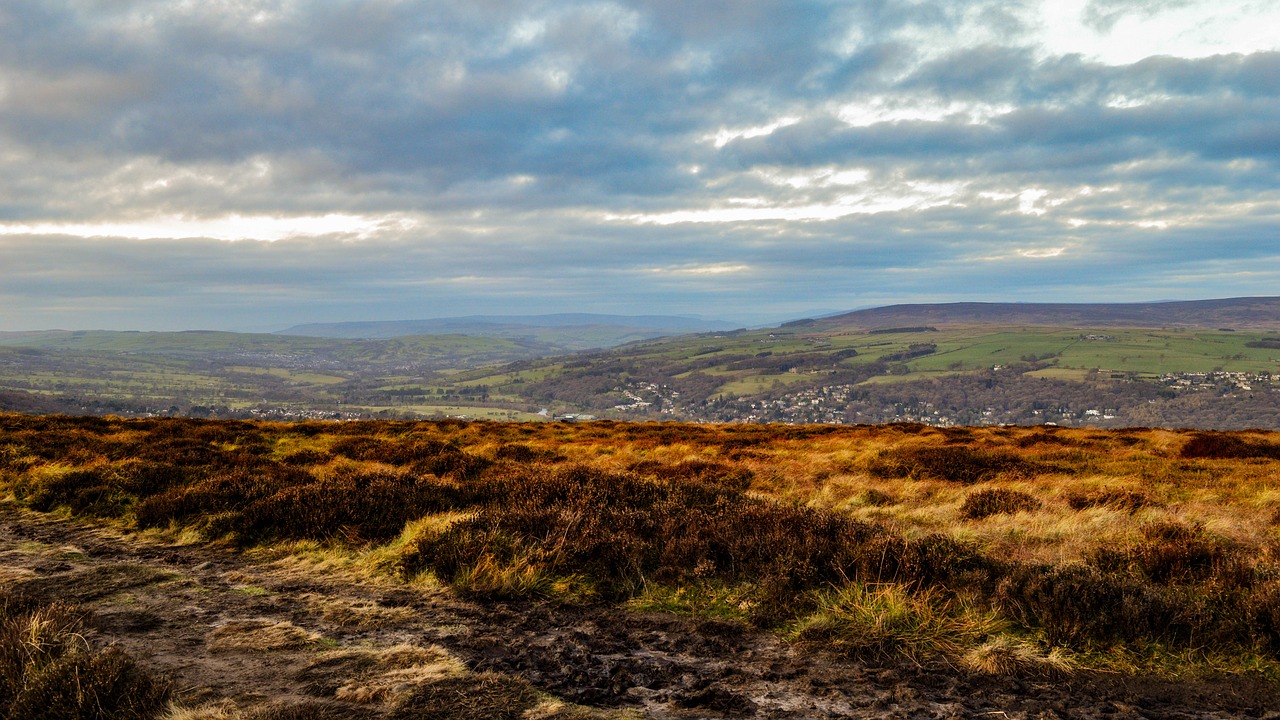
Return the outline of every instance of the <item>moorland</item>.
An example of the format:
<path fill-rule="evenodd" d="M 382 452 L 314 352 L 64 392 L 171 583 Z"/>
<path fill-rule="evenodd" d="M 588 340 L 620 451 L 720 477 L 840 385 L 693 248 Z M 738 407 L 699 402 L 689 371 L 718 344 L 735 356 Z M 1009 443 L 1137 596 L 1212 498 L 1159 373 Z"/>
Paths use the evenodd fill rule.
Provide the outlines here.
<path fill-rule="evenodd" d="M 637 423 L 392 422 L 272 422 L 0 415 L 0 572 L 5 580 L 0 650 L 0 704 L 15 718 L 27 708 L 111 707 L 130 718 L 455 717 L 1275 717 L 1280 711 L 1280 435 L 1270 432 L 1042 427 L 931 427 L 914 422 L 875 426 Z"/>

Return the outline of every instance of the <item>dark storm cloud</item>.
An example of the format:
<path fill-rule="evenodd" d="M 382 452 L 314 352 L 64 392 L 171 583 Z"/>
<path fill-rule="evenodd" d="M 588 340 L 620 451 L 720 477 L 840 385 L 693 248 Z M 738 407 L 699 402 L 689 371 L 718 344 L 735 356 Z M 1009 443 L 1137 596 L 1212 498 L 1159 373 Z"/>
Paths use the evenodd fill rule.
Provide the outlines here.
<path fill-rule="evenodd" d="M 1280 203 L 1280 53 L 1273 47 L 1187 57 L 1173 49 L 1126 63 L 1058 50 L 1042 2 L 965 2 L 587 1 L 219 2 L 12 0 L 0 8 L 0 291 L 9 310 L 0 327 L 99 325 L 215 326 L 466 313 L 581 309 L 757 314 L 919 299 L 1027 299 L 1051 290 L 1059 300 L 1266 292 L 1280 277 L 1273 246 Z M 1187 1 L 1091 0 L 1079 20 L 1100 33 L 1200 6 Z M 208 225 L 229 218 L 275 225 L 226 243 Z M 334 215 L 365 229 L 314 230 Z M 281 232 L 292 219 L 309 231 Z"/>

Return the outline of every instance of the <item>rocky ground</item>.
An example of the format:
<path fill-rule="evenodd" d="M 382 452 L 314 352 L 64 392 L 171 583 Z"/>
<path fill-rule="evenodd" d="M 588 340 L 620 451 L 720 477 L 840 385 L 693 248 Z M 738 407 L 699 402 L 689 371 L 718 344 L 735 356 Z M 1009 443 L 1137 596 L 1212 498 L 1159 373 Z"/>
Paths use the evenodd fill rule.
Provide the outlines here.
<path fill-rule="evenodd" d="M 284 556 L 197 544 L 174 544 L 23 509 L 0 502 L 0 583 L 38 597 L 77 602 L 91 614 L 91 643 L 114 644 L 174 681 L 180 704 L 226 718 L 267 708 L 298 708 L 299 716 L 393 718 L 718 718 L 1280 718 L 1280 701 L 1264 683 L 1244 679 L 1181 683 L 1092 674 L 1053 679 L 980 676 L 949 667 L 871 667 L 809 645 L 797 645 L 734 624 L 612 609 L 535 603 L 477 603 L 438 589 L 381 580 Z"/>

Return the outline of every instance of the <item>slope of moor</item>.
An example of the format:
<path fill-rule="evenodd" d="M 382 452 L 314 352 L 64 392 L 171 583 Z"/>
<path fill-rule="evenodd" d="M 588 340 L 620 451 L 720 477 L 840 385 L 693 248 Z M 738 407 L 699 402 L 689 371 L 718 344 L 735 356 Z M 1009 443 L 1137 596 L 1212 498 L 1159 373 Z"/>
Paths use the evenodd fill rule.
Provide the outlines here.
<path fill-rule="evenodd" d="M 272 423 L 3 416 L 0 454 L 5 492 L 2 564 L 9 589 L 26 603 L 72 599 L 88 614 L 94 644 L 114 644 L 171 685 L 177 703 L 227 717 L 291 717 L 301 713 L 380 717 L 586 717 L 619 712 L 659 717 L 961 716 L 997 712 L 1016 717 L 1217 717 L 1274 715 L 1280 639 L 1280 495 L 1274 484 L 1280 441 L 1275 434 L 1001 428 L 707 426 L 670 424 Z"/>

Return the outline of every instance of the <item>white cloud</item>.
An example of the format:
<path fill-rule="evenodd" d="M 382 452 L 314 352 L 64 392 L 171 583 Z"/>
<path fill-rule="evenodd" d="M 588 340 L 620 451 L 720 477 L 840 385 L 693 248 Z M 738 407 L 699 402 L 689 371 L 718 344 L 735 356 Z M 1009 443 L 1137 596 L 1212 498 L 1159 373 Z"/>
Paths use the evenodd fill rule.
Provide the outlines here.
<path fill-rule="evenodd" d="M 716 148 L 721 148 L 734 140 L 760 137 L 769 135 L 781 128 L 790 126 L 799 123 L 802 117 L 786 116 L 765 125 L 733 128 L 721 128 L 713 135 L 706 138 L 712 141 Z"/>
<path fill-rule="evenodd" d="M 1280 4 L 1266 0 L 1218 0 L 1207 2 L 1143 4 L 1153 9 L 1122 14 L 1111 26 L 1104 29 L 1088 26 L 1086 11 L 1090 0 L 1045 0 L 1041 5 L 1034 39 L 1045 56 L 1067 55 L 1075 53 L 1113 65 L 1130 64 L 1149 57 L 1163 55 L 1186 58 L 1198 58 L 1227 53 L 1246 53 L 1280 49 Z"/>
<path fill-rule="evenodd" d="M 188 218 L 177 216 L 156 217 L 134 221 L 78 223 L 45 222 L 39 223 L 0 223 L 0 235 L 60 235 L 84 238 L 120 238 L 138 240 L 178 238 L 203 238 L 226 241 L 261 241 L 272 242 L 284 239 L 335 235 L 366 239 L 388 229 L 403 230 L 416 226 L 417 221 L 404 217 L 368 217 L 339 214 L 328 214 L 321 216 L 301 216 L 291 217 L 230 215 L 216 218 Z"/>
<path fill-rule="evenodd" d="M 697 276 L 739 274 L 751 271 L 751 266 L 746 264 L 724 263 L 714 263 L 712 264 L 703 264 L 683 265 L 649 268 L 650 272 L 663 275 L 688 276 Z"/>

